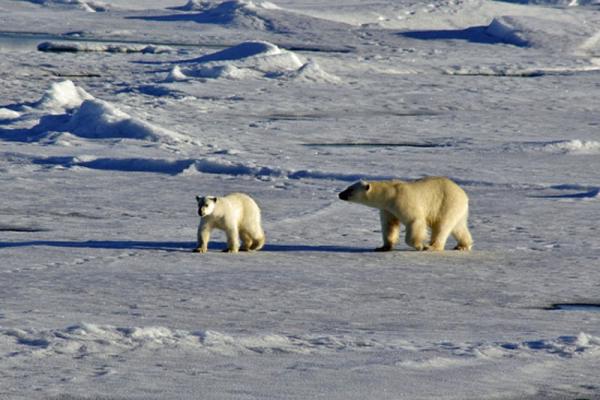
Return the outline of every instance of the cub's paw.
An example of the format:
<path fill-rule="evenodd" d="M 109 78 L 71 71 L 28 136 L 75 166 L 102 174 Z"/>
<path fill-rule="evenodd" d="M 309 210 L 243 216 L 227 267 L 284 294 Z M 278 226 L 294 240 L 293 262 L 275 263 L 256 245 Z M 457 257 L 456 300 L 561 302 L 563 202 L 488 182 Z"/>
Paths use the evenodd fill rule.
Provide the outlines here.
<path fill-rule="evenodd" d="M 238 250 L 236 249 L 230 249 L 228 248 L 221 251 L 224 253 L 238 253 Z"/>
<path fill-rule="evenodd" d="M 457 245 L 454 249 L 454 250 L 463 251 L 469 251 L 471 250 L 471 246 L 465 245 Z"/>
<path fill-rule="evenodd" d="M 206 253 L 207 251 L 207 249 L 200 247 L 198 247 L 194 249 L 193 248 L 192 252 L 197 253 Z"/>

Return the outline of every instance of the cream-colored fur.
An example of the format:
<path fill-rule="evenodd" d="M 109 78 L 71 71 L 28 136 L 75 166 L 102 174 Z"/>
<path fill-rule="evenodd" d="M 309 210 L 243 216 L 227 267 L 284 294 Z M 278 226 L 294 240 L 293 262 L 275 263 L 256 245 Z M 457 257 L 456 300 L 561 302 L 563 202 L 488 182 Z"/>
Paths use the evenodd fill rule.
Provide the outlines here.
<path fill-rule="evenodd" d="M 198 244 L 195 252 L 206 253 L 211 232 L 215 228 L 225 231 L 227 236 L 227 247 L 224 251 L 236 253 L 240 250 L 247 251 L 261 249 L 265 242 L 265 236 L 261 224 L 261 212 L 255 201 L 249 196 L 243 193 L 232 193 L 222 197 L 196 197 L 198 204 L 198 212 L 201 217 L 201 221 L 198 230 Z M 242 243 L 240 247 L 240 237 Z"/>
<path fill-rule="evenodd" d="M 473 242 L 467 225 L 468 213 L 468 196 L 457 184 L 445 177 L 430 177 L 410 182 L 399 181 L 357 182 L 339 194 L 340 199 L 361 204 L 379 209 L 383 240 L 383 246 L 375 250 L 382 251 L 392 250 L 398 239 L 401 224 L 405 225 L 406 231 L 405 239 L 407 244 L 418 250 L 444 250 L 448 236 L 452 235 L 457 241 L 456 250 L 471 250 Z M 424 244 L 428 237 L 428 227 L 431 231 L 431 239 L 429 244 Z"/>

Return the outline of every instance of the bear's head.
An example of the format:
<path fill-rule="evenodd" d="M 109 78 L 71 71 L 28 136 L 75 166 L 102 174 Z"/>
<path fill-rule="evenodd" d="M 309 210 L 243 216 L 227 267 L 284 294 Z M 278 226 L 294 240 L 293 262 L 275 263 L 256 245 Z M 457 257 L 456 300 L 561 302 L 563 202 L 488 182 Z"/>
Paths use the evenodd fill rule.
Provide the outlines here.
<path fill-rule="evenodd" d="M 347 188 L 343 191 L 339 193 L 339 198 L 346 201 L 360 203 L 365 203 L 367 200 L 367 195 L 371 189 L 371 185 L 367 182 L 362 180 L 355 183 Z"/>
<path fill-rule="evenodd" d="M 208 215 L 212 214 L 215 208 L 217 200 L 217 197 L 211 196 L 207 196 L 203 197 L 199 196 L 195 196 L 198 204 L 198 212 L 199 216 L 204 217 L 208 216 Z"/>

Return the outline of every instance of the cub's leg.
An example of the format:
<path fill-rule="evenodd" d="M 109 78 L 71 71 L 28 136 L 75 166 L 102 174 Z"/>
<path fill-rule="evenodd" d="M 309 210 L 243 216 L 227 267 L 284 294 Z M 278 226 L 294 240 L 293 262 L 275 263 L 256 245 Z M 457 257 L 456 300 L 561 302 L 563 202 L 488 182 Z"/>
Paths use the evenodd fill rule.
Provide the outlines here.
<path fill-rule="evenodd" d="M 202 222 L 198 228 L 197 235 L 197 247 L 192 251 L 195 252 L 202 253 L 206 253 L 208 249 L 208 244 L 210 237 L 211 229 L 212 229 L 210 225 Z"/>
<path fill-rule="evenodd" d="M 427 238 L 427 226 L 425 220 L 417 219 L 406 225 L 406 231 L 405 240 L 408 245 L 420 251 L 425 249 L 423 243 Z"/>
<path fill-rule="evenodd" d="M 465 216 L 457 225 L 451 232 L 452 236 L 456 239 L 457 243 L 455 250 L 470 251 L 473 245 L 473 241 L 471 235 L 467 226 L 467 217 Z"/>
<path fill-rule="evenodd" d="M 380 210 L 380 218 L 383 241 L 383 246 L 376 248 L 375 251 L 388 251 L 392 250 L 398 239 L 399 235 L 400 227 L 400 223 L 399 219 L 395 217 L 392 213 L 384 210 Z"/>

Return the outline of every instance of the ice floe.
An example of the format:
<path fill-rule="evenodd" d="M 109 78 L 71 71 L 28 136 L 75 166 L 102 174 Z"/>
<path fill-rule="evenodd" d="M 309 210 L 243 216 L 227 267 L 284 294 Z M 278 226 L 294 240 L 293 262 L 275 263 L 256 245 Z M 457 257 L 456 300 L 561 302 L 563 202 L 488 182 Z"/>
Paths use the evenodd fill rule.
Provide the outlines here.
<path fill-rule="evenodd" d="M 50 52 L 98 52 L 121 53 L 134 53 L 155 54 L 168 53 L 173 52 L 171 48 L 164 46 L 145 45 L 125 44 L 106 44 L 98 43 L 76 42 L 56 42 L 49 41 L 40 43 L 37 47 L 39 51 Z"/>

